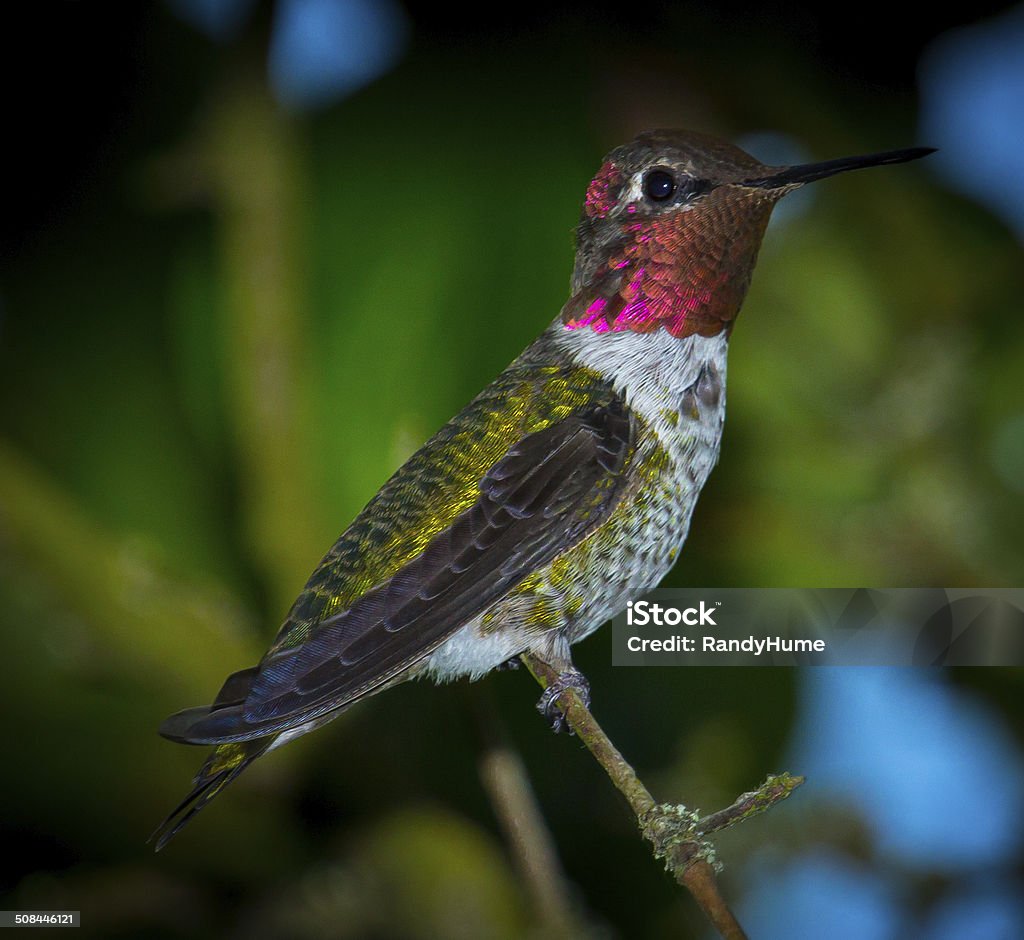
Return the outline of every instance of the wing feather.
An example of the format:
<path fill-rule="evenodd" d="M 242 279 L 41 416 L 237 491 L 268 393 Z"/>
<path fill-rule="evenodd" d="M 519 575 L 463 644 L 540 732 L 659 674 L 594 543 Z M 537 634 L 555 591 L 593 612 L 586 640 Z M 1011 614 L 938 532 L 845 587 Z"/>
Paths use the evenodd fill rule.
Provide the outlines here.
<path fill-rule="evenodd" d="M 428 542 L 421 552 L 346 608 L 321 620 L 299 645 L 273 647 L 252 677 L 244 701 L 213 709 L 190 726 L 187 739 L 195 744 L 249 740 L 297 726 L 342 707 L 396 677 L 429 654 L 467 622 L 483 612 L 526 577 L 575 544 L 602 521 L 617 503 L 635 432 L 632 414 L 620 398 L 610 393 L 600 404 L 577 409 L 561 420 L 521 437 L 491 466 L 480 481 L 476 500 Z"/>

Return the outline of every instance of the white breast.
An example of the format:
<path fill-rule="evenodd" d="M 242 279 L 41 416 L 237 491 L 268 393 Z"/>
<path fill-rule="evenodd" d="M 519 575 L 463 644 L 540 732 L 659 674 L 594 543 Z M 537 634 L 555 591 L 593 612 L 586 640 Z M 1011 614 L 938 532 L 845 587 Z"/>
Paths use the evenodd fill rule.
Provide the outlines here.
<path fill-rule="evenodd" d="M 597 333 L 587 328 L 568 330 L 556 322 L 551 329 L 558 331 L 556 343 L 579 362 L 605 375 L 625 397 L 628 403 L 654 430 L 665 447 L 674 457 L 684 435 L 679 432 L 689 421 L 687 394 L 697 386 L 703 374 L 710 377 L 717 386 L 717 394 L 698 399 L 700 436 L 706 439 L 709 432 L 717 441 L 724 421 L 727 338 L 724 332 L 712 337 L 694 335 L 680 339 L 661 329 L 651 333 Z M 714 458 L 718 459 L 716 442 Z"/>

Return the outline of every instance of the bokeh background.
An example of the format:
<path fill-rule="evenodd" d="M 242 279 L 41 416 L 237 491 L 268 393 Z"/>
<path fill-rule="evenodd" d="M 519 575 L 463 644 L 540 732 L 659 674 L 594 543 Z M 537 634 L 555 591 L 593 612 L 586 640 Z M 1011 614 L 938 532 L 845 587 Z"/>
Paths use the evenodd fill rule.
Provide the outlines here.
<path fill-rule="evenodd" d="M 472 687 L 398 687 L 258 763 L 158 857 L 144 839 L 185 792 L 203 752 L 162 742 L 155 727 L 172 710 L 210 700 L 224 675 L 256 661 L 315 562 L 392 470 L 541 331 L 565 300 L 580 200 L 604 152 L 649 126 L 691 126 L 732 138 L 767 162 L 792 162 L 920 144 L 942 148 L 925 162 L 835 178 L 788 200 L 772 225 L 732 347 L 724 449 L 670 584 L 701 586 L 1021 586 L 1024 569 L 1024 7 L 997 3 L 906 8 L 678 3 L 480 6 L 459 10 L 396 0 L 172 0 L 151 4 L 11 3 L 3 11 L 4 158 L 0 296 L 0 640 L 4 770 L 0 778 L 0 908 L 81 909 L 86 935 L 105 937 L 704 937 L 700 913 L 651 858 L 618 796 L 575 740 L 551 735 L 532 708 L 538 691 L 525 673 L 499 673 Z M 724 890 L 754 937 L 1009 938 L 1023 936 L 1024 728 L 1020 671 L 612 669 L 609 630 L 579 646 L 576 660 L 593 682 L 596 713 L 658 797 L 714 810 L 781 768 L 809 775 L 798 797 L 720 838 Z M 541 910 L 525 885 L 478 772 L 497 735 L 522 756 L 566 874 L 569 921 Z"/>

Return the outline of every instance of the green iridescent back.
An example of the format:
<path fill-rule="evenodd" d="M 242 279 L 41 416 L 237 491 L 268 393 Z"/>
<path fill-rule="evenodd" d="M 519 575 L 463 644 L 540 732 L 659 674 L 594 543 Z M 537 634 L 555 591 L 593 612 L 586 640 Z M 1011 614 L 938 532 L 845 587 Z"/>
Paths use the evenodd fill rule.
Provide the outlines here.
<path fill-rule="evenodd" d="M 348 608 L 371 588 L 385 581 L 424 550 L 428 543 L 477 501 L 481 478 L 524 435 L 545 429 L 582 408 L 613 398 L 611 386 L 594 370 L 577 366 L 559 355 L 553 364 L 551 348 L 542 359 L 535 344 L 457 415 L 448 422 L 391 477 L 326 554 L 300 594 L 265 658 L 306 641 L 323 620 Z"/>

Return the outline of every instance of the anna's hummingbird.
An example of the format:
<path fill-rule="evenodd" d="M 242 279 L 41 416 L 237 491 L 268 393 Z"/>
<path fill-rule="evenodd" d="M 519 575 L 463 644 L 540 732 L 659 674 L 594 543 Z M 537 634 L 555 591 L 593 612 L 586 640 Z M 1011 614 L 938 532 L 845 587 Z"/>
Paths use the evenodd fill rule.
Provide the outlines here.
<path fill-rule="evenodd" d="M 792 167 L 767 167 L 729 143 L 692 132 L 655 130 L 609 153 L 588 188 L 578 230 L 570 299 L 540 337 L 400 468 L 357 516 L 316 568 L 260 664 L 229 676 L 211 706 L 187 709 L 168 718 L 159 731 L 170 740 L 214 747 L 194 781 L 194 788 L 157 831 L 158 849 L 258 756 L 331 720 L 353 703 L 400 681 L 421 676 L 444 682 L 464 675 L 474 679 L 528 651 L 552 665 L 564 678 L 541 699 L 541 707 L 557 725 L 556 697 L 568 683 L 583 684 L 571 663 L 569 648 L 656 584 L 671 568 L 686 537 L 696 500 L 718 457 L 724 417 L 727 344 L 773 207 L 785 194 L 809 182 L 851 169 L 914 160 L 932 151 L 916 148 Z"/>

